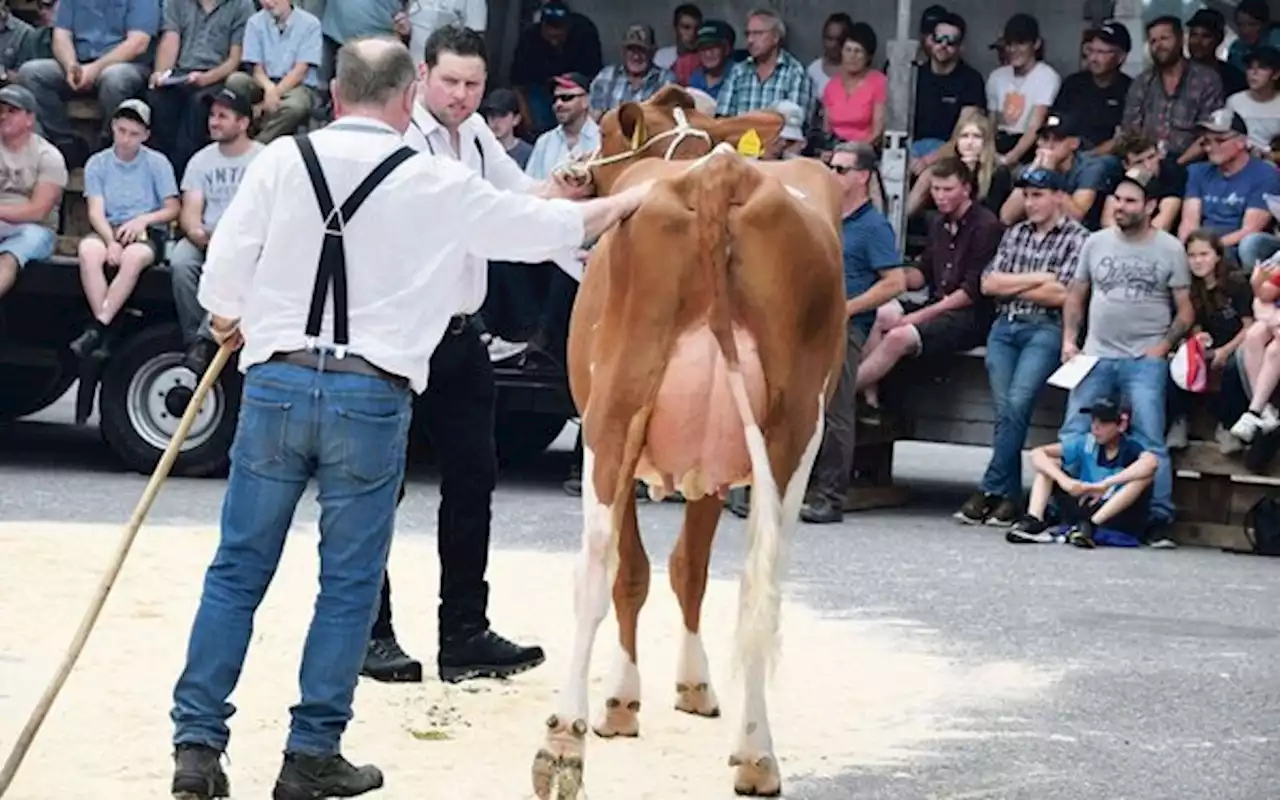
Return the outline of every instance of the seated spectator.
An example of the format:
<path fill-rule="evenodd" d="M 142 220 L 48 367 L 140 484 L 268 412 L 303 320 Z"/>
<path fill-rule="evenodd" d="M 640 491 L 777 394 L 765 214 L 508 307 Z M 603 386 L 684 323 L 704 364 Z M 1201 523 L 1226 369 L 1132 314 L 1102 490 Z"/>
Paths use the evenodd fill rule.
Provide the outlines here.
<path fill-rule="evenodd" d="M 375 36 L 398 38 L 407 45 L 411 45 L 413 32 L 409 20 L 411 6 L 436 6 L 434 2 L 429 4 L 396 0 L 319 0 L 318 8 L 314 4 L 309 8 L 303 8 L 307 0 L 302 0 L 295 5 L 300 10 L 306 10 L 322 21 L 322 55 L 320 64 L 321 80 L 326 82 L 334 77 L 336 54 L 341 46 L 352 39 Z M 420 50 L 415 58 L 422 58 Z M 258 0 L 264 9 L 267 5 Z"/>
<path fill-rule="evenodd" d="M 878 383 L 903 359 L 914 356 L 943 357 L 974 348 L 985 342 L 990 325 L 990 307 L 980 288 L 981 274 L 995 254 L 1004 229 L 994 214 L 974 200 L 975 177 L 959 159 L 945 158 L 932 167 L 931 195 L 939 214 L 930 225 L 926 244 L 918 265 L 907 269 L 908 286 L 910 290 L 928 289 L 924 303 L 896 299 L 879 307 L 857 374 L 857 389 L 863 392 L 872 417 L 879 411 Z"/>
<path fill-rule="evenodd" d="M 1040 133 L 1037 152 L 1032 164 L 1058 173 L 1062 176 L 1063 191 L 1067 193 L 1064 204 L 1064 212 L 1093 231 L 1098 228 L 1104 199 L 1110 191 L 1120 171 L 1113 159 L 1080 152 L 1081 136 L 1081 124 L 1074 118 L 1053 114 L 1048 117 Z M 1003 224 L 1012 225 L 1025 217 L 1022 191 L 1015 188 L 1001 210 L 1000 216 Z"/>
<path fill-rule="evenodd" d="M 822 31 L 822 54 L 808 65 L 807 72 L 813 84 L 815 96 L 821 97 L 829 80 L 841 74 L 843 55 L 843 46 L 854 23 L 850 16 L 842 11 L 830 14 L 824 23 Z"/>
<path fill-rule="evenodd" d="M 125 0 L 114 7 L 116 14 L 104 13 L 98 0 L 60 0 L 52 39 L 53 58 L 28 61 L 19 69 L 19 81 L 33 91 L 38 103 L 38 119 L 44 136 L 62 151 L 70 169 L 80 167 L 91 152 L 109 141 L 109 123 L 104 123 L 101 142 L 83 142 L 73 132 L 66 106 L 68 98 L 95 93 L 106 118 L 126 99 L 137 96 L 145 86 L 150 73 L 148 48 L 159 26 L 159 0 Z"/>
<path fill-rule="evenodd" d="M 1069 526 L 1062 539 L 1080 547 L 1091 548 L 1101 543 L 1135 544 L 1143 538 L 1149 514 L 1154 478 L 1158 471 L 1159 457 L 1128 434 L 1131 411 L 1114 398 L 1099 398 L 1090 406 L 1079 410 L 1078 416 L 1090 419 L 1088 432 L 1062 438 L 1060 442 L 1033 449 L 1030 460 L 1036 473 L 1026 514 L 1005 535 L 1010 543 L 1052 543 L 1059 540 L 1048 527 L 1051 519 Z M 1172 542 L 1164 538 L 1159 544 L 1171 547 Z"/>
<path fill-rule="evenodd" d="M 1113 21 L 1086 32 L 1087 69 L 1068 76 L 1063 82 L 1050 113 L 1078 120 L 1080 147 L 1089 155 L 1111 155 L 1114 151 L 1114 144 L 1122 122 L 1125 101 L 1132 79 L 1120 70 L 1131 48 L 1131 37 L 1123 23 Z"/>
<path fill-rule="evenodd" d="M 52 17 L 57 3 L 44 0 L 40 3 L 41 16 L 44 20 L 39 27 L 34 27 L 28 22 L 12 13 L 6 0 L 0 0 L 0 83 L 7 83 L 17 78 L 20 66 L 30 60 L 52 58 Z"/>
<path fill-rule="evenodd" d="M 731 57 L 735 42 L 735 33 L 732 27 L 722 20 L 709 20 L 699 29 L 697 43 L 699 64 L 693 71 L 687 84 L 688 88 L 699 90 L 714 99 L 718 98 L 726 76 L 731 66 Z M 716 109 L 712 108 L 712 117 Z"/>
<path fill-rule="evenodd" d="M 425 62 L 425 48 L 427 40 L 434 31 L 448 25 L 464 27 L 483 34 L 488 27 L 488 0 L 432 0 L 428 2 L 407 2 L 401 0 L 402 8 L 407 11 L 406 21 L 411 31 L 407 45 L 416 64 L 420 66 Z M 393 28 L 398 16 L 393 14 Z"/>
<path fill-rule="evenodd" d="M 1066 416 L 1059 434 L 1061 442 L 1085 433 L 1087 417 L 1081 413 L 1102 398 L 1120 394 L 1133 406 L 1132 425 L 1140 445 L 1161 459 L 1155 481 L 1147 537 L 1151 543 L 1167 540 L 1165 528 L 1173 522 L 1172 471 L 1166 447 L 1166 389 L 1169 377 L 1168 356 L 1194 324 L 1194 311 L 1190 297 L 1190 276 L 1183 247 L 1173 235 L 1150 227 L 1156 199 L 1146 192 L 1154 177 L 1138 169 L 1125 172 L 1113 192 L 1116 200 L 1116 226 L 1091 234 L 1084 244 L 1064 307 L 1062 358 L 1064 363 L 1079 354 L 1080 327 L 1087 306 L 1088 322 L 1083 354 L 1097 358 L 1095 365 L 1070 393 Z"/>
<path fill-rule="evenodd" d="M 1221 450 L 1226 454 L 1240 449 L 1239 441 L 1229 434 L 1229 429 L 1246 410 L 1248 403 L 1236 355 L 1253 320 L 1253 294 L 1248 280 L 1235 268 L 1218 235 L 1206 229 L 1198 229 L 1187 238 L 1186 249 L 1191 279 L 1191 296 L 1196 320 L 1191 333 L 1203 347 L 1210 372 L 1218 376 L 1219 392 L 1209 399 L 1219 421 L 1215 437 Z M 1191 394 L 1174 384 L 1167 388 L 1170 421 L 1165 443 L 1171 451 L 1188 446 L 1187 419 L 1191 403 Z"/>
<path fill-rule="evenodd" d="M 936 21 L 928 35 L 930 60 L 917 71 L 911 152 L 913 174 L 919 176 L 942 155 L 942 147 L 953 134 L 962 115 L 967 111 L 986 111 L 985 81 L 978 71 L 963 60 L 962 51 L 967 28 L 964 19 L 959 14 L 948 13 Z"/>
<path fill-rule="evenodd" d="M 641 102 L 649 98 L 665 85 L 676 82 L 674 76 L 670 71 L 658 67 L 652 62 L 655 48 L 653 28 L 642 23 L 629 26 L 624 36 L 622 46 L 623 55 L 622 63 L 606 65 L 592 81 L 590 93 L 591 113 L 597 121 L 608 111 L 626 102 Z"/>
<path fill-rule="evenodd" d="M 489 93 L 479 107 L 479 111 L 485 118 L 491 130 L 513 160 L 524 170 L 534 147 L 515 134 L 522 121 L 518 94 L 509 89 L 496 89 Z"/>
<path fill-rule="evenodd" d="M 225 0 L 206 13 L 203 0 L 165 0 L 154 70 L 149 79 L 149 105 L 153 108 L 155 124 L 149 141 L 152 147 L 170 158 L 176 174 L 181 174 L 191 156 L 208 142 L 208 100 L 241 65 L 246 22 L 254 12 L 252 0 Z"/>
<path fill-rule="evenodd" d="M 173 247 L 169 259 L 172 275 L 172 285 L 179 324 L 188 350 L 186 364 L 195 374 L 202 375 L 217 348 L 209 331 L 205 313 L 197 299 L 198 286 L 209 242 L 220 218 L 233 198 L 248 165 L 264 146 L 248 137 L 254 111 L 248 96 L 229 87 L 224 87 L 209 97 L 207 125 L 212 142 L 190 158 L 181 183 L 181 210 L 177 221 L 183 237 Z"/>
<path fill-rule="evenodd" d="M 130 99 L 123 102 L 110 117 L 113 146 L 90 157 L 85 168 L 85 194 L 92 233 L 81 239 L 78 257 L 82 284 L 94 320 L 69 347 L 78 357 L 105 360 L 118 329 L 117 323 L 142 271 L 163 258 L 167 225 L 177 219 L 180 209 L 179 194 L 171 164 L 162 154 L 145 146 L 151 122 L 151 110 L 142 100 Z M 115 278 L 108 282 L 107 267 L 116 267 Z"/>
<path fill-rule="evenodd" d="M 543 0 L 536 22 L 521 33 L 512 61 L 510 80 L 513 87 L 520 93 L 528 111 L 524 117 L 536 135 L 556 126 L 550 87 L 555 76 L 573 72 L 593 76 L 599 73 L 603 66 L 600 37 L 595 25 L 586 15 L 571 11 L 563 0 Z"/>
<path fill-rule="evenodd" d="M 1235 9 L 1234 18 L 1237 37 L 1228 50 L 1227 61 L 1241 71 L 1247 70 L 1249 52 L 1255 47 L 1267 45 L 1280 50 L 1280 29 L 1272 23 L 1271 9 L 1267 0 L 1240 0 Z"/>
<path fill-rule="evenodd" d="M 871 68 L 878 42 L 875 33 L 867 23 L 855 23 L 842 46 L 842 72 L 827 83 L 822 96 L 825 129 L 841 141 L 862 142 L 879 145 L 884 132 L 887 97 L 887 80 L 883 72 Z"/>
<path fill-rule="evenodd" d="M 1208 154 L 1208 161 L 1191 165 L 1188 169 L 1186 192 L 1179 229 L 1179 238 L 1185 242 L 1191 231 L 1201 227 L 1209 228 L 1220 235 L 1225 246 L 1239 249 L 1240 262 L 1249 270 L 1258 262 L 1266 258 L 1280 245 L 1280 239 L 1265 233 L 1273 221 L 1263 195 L 1280 193 L 1280 180 L 1274 167 L 1252 156 L 1248 147 L 1246 125 L 1239 115 L 1225 108 L 1217 110 L 1197 127 L 1203 133 L 1202 142 Z"/>
<path fill-rule="evenodd" d="M 1155 142 L 1140 132 L 1123 131 L 1115 144 L 1115 154 L 1121 158 L 1124 170 L 1140 169 L 1155 176 L 1150 188 L 1151 195 L 1156 201 L 1155 215 L 1151 224 L 1157 229 L 1174 233 L 1179 222 L 1186 182 L 1185 169 L 1169 159 L 1163 159 Z M 1109 194 L 1104 201 L 1100 224 L 1103 229 L 1115 225 L 1115 201 Z"/>
<path fill-rule="evenodd" d="M 786 33 L 786 25 L 775 11 L 759 8 L 748 17 L 746 32 L 748 57 L 731 68 L 717 99 L 717 115 L 723 117 L 738 116 L 749 112 L 771 108 L 780 100 L 790 100 L 805 110 L 806 119 L 812 118 L 815 102 L 813 84 L 801 63 L 793 55 L 782 48 Z"/>
<path fill-rule="evenodd" d="M 987 116 L 977 109 L 968 109 L 961 113 L 951 138 L 937 153 L 943 157 L 958 157 L 975 177 L 978 202 L 997 215 L 1014 189 L 1010 169 L 1001 162 L 995 148 L 995 137 L 993 124 Z M 926 170 L 912 186 L 907 205 L 908 216 L 914 216 L 931 207 L 932 170 Z"/>
<path fill-rule="evenodd" d="M 1280 428 L 1280 414 L 1273 403 L 1273 396 L 1280 383 L 1280 339 L 1276 336 L 1280 328 L 1280 264 L 1268 262 L 1256 265 L 1251 276 L 1251 287 L 1254 294 L 1253 309 L 1255 320 L 1247 329 L 1241 352 L 1243 366 L 1249 389 L 1249 407 L 1230 428 L 1230 433 L 1243 443 L 1250 444 L 1261 434 L 1270 434 Z"/>
<path fill-rule="evenodd" d="M 996 148 L 1006 166 L 1011 167 L 1031 161 L 1035 151 L 1038 133 L 1057 94 L 1061 81 L 1059 74 L 1038 56 L 1043 46 L 1037 20 L 1029 14 L 1019 13 L 1009 18 L 1004 29 L 1003 46 L 1009 62 L 993 71 L 986 82 L 987 106 L 997 124 Z"/>
<path fill-rule="evenodd" d="M 1190 60 L 1213 68 L 1219 75 L 1225 97 L 1247 89 L 1247 84 L 1244 72 L 1226 61 L 1218 58 L 1218 52 L 1224 41 L 1226 25 L 1224 16 L 1219 10 L 1208 8 L 1200 8 L 1186 23 L 1186 47 Z"/>
<path fill-rule="evenodd" d="M 1247 89 L 1229 96 L 1225 105 L 1244 120 L 1248 133 L 1249 145 L 1255 156 L 1265 159 L 1269 156 L 1272 141 L 1280 132 L 1280 96 L 1277 91 L 1277 80 L 1280 76 L 1280 50 L 1267 46 L 1260 46 L 1249 54 L 1246 73 Z"/>
<path fill-rule="evenodd" d="M 52 255 L 55 244 L 59 204 L 68 179 L 67 167 L 60 152 L 36 133 L 36 100 L 30 91 L 21 85 L 8 85 L 0 89 L 0 190 L 0 297 L 4 296 L 15 284 L 19 272 L 29 261 L 45 259 Z"/>
<path fill-rule="evenodd" d="M 680 85 L 687 85 L 690 76 L 699 63 L 697 44 L 698 31 L 703 25 L 703 15 L 699 7 L 691 3 L 678 5 L 673 14 L 672 25 L 676 41 L 674 45 L 659 48 L 654 54 L 653 62 L 659 69 L 671 72 Z"/>
<path fill-rule="evenodd" d="M 805 501 L 800 512 L 801 520 L 812 523 L 841 522 L 853 464 L 856 420 L 856 381 L 862 348 L 875 321 L 876 310 L 906 290 L 907 280 L 893 230 L 887 219 L 870 204 L 870 190 L 877 171 L 878 161 L 875 150 L 865 143 L 841 143 L 831 155 L 830 167 L 842 189 L 842 234 L 846 300 L 847 328 L 845 360 L 834 395 L 827 407 L 823 441 L 813 468 Z"/>
<path fill-rule="evenodd" d="M 321 25 L 316 17 L 299 8 L 293 8 L 291 0 L 261 0 L 262 9 L 254 14 L 247 23 L 245 33 L 244 62 L 252 66 L 252 83 L 246 87 L 236 83 L 236 91 L 247 91 L 254 105 L 258 141 L 265 144 L 280 136 L 292 134 L 308 120 L 314 107 L 321 84 L 318 69 L 322 60 Z"/>
<path fill-rule="evenodd" d="M 1066 214 L 1062 175 L 1047 169 L 1029 168 L 1017 182 L 1024 195 L 1027 219 L 1006 230 L 992 262 L 984 269 L 981 285 L 982 292 L 996 301 L 996 319 L 987 338 L 985 359 L 995 410 L 992 456 L 977 490 L 954 515 L 965 524 L 1011 525 L 1020 517 L 1022 489 L 1022 452 L 1036 403 L 1047 381 L 1060 364 L 1062 336 L 1061 308 L 1089 230 Z"/>

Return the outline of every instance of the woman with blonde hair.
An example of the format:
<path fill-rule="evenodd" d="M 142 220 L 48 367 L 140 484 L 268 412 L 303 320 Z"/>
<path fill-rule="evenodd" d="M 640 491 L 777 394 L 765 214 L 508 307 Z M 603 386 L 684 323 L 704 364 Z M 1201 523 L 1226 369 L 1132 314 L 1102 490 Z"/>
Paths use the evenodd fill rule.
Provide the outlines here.
<path fill-rule="evenodd" d="M 1012 191 L 1012 177 L 1008 168 L 1002 164 L 995 148 L 995 130 L 989 118 L 980 111 L 971 108 L 962 111 L 949 141 L 939 151 L 941 158 L 956 156 L 975 174 L 976 188 L 975 196 L 981 204 L 998 215 L 1001 207 Z M 926 170 L 916 181 L 910 192 L 907 209 L 908 216 L 915 216 L 926 208 L 930 201 L 931 170 Z"/>

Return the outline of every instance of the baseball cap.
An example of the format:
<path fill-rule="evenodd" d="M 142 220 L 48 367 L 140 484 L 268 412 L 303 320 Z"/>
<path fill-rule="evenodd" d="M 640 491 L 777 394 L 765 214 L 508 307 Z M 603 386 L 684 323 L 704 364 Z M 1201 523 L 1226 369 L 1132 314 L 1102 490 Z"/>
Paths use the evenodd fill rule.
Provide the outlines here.
<path fill-rule="evenodd" d="M 1040 136 L 1051 136 L 1059 138 L 1067 138 L 1079 135 L 1079 125 L 1074 116 L 1056 112 L 1049 114 L 1039 132 Z"/>
<path fill-rule="evenodd" d="M 490 92 L 484 99 L 479 108 L 480 113 L 485 117 L 500 116 L 519 113 L 520 109 L 519 98 L 513 90 L 505 88 L 498 88 Z"/>
<path fill-rule="evenodd" d="M 560 0 L 547 0 L 542 7 L 539 13 L 539 18 L 540 22 L 552 24 L 561 24 L 565 23 L 570 15 L 570 11 L 567 5 Z"/>
<path fill-rule="evenodd" d="M 735 31 L 727 22 L 716 19 L 714 20 L 706 20 L 698 29 L 696 43 L 698 47 L 726 44 L 733 48 L 735 41 Z"/>
<path fill-rule="evenodd" d="M 36 113 L 36 100 L 31 91 L 24 86 L 17 84 L 10 84 L 0 89 L 0 103 L 31 113 Z"/>
<path fill-rule="evenodd" d="M 921 15 L 919 23 L 919 33 L 924 36 L 932 34 L 933 30 L 937 23 L 941 21 L 950 14 L 948 9 L 942 5 L 938 4 L 934 4 L 924 9 Z"/>
<path fill-rule="evenodd" d="M 1218 35 L 1224 34 L 1226 25 L 1225 19 L 1221 12 L 1213 9 L 1203 8 L 1195 12 L 1186 24 L 1186 28 L 1201 28 L 1206 29 Z"/>
<path fill-rule="evenodd" d="M 1213 133 L 1224 134 L 1233 133 L 1241 135 L 1247 135 L 1247 127 L 1241 116 L 1228 108 L 1222 108 L 1211 113 L 1208 119 L 1201 121 L 1196 125 L 1197 129 Z"/>
<path fill-rule="evenodd" d="M 1117 184 L 1127 182 L 1135 185 L 1142 189 L 1144 196 L 1149 194 L 1151 185 L 1156 176 L 1150 172 L 1140 168 L 1135 167 L 1127 170 L 1117 179 Z"/>
<path fill-rule="evenodd" d="M 1025 13 L 1016 13 L 1007 20 L 1002 37 L 1003 43 L 1008 44 L 1032 43 L 1040 39 L 1040 31 L 1038 22 L 1035 17 Z"/>
<path fill-rule="evenodd" d="M 590 80 L 583 74 L 579 72 L 568 72 L 554 77 L 552 81 L 553 88 L 557 88 L 571 90 L 580 90 L 585 93 L 590 92 Z"/>
<path fill-rule="evenodd" d="M 638 48 L 650 51 L 656 50 L 654 29 L 647 24 L 637 23 L 629 26 L 624 35 L 622 43 L 624 48 Z"/>
<path fill-rule="evenodd" d="M 1129 32 L 1125 25 L 1112 19 L 1098 26 L 1090 31 L 1086 41 L 1096 40 L 1115 47 L 1126 53 L 1130 52 L 1132 45 L 1132 40 Z"/>
<path fill-rule="evenodd" d="M 119 104 L 112 115 L 112 119 L 124 116 L 135 120 L 149 128 L 152 114 L 150 107 L 141 99 L 131 98 L 124 101 Z"/>
<path fill-rule="evenodd" d="M 780 100 L 773 109 L 783 116 L 785 121 L 780 133 L 780 138 L 791 141 L 801 141 L 806 139 L 803 129 L 804 117 L 804 111 L 798 104 L 789 100 Z"/>
<path fill-rule="evenodd" d="M 1270 8 L 1267 0 L 1240 0 L 1235 9 L 1236 15 L 1243 14 L 1255 20 L 1263 22 L 1267 22 L 1271 20 Z"/>
<path fill-rule="evenodd" d="M 1246 65 L 1256 62 L 1263 66 L 1264 68 L 1274 70 L 1280 69 L 1280 51 L 1268 44 L 1260 44 L 1249 49 L 1246 54 Z"/>
<path fill-rule="evenodd" d="M 211 105 L 219 102 L 241 116 L 248 117 L 253 117 L 253 110 L 252 103 L 249 97 L 241 92 L 236 91 L 228 86 L 224 86 L 216 92 L 206 96 L 207 102 Z"/>
<path fill-rule="evenodd" d="M 1128 414 L 1130 410 L 1126 405 L 1114 398 L 1100 398 L 1089 407 L 1080 409 L 1081 413 L 1087 414 L 1099 421 L 1112 423 L 1119 422 L 1122 416 Z"/>
<path fill-rule="evenodd" d="M 1037 167 L 1023 171 L 1016 182 L 1016 188 L 1028 188 L 1055 191 L 1062 191 L 1064 187 L 1063 176 L 1058 172 L 1041 167 Z"/>

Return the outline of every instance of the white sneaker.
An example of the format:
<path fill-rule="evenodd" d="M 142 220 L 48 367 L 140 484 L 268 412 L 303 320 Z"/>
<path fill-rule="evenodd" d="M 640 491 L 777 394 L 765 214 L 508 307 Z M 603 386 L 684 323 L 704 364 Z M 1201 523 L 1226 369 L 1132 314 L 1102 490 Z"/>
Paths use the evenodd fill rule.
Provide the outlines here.
<path fill-rule="evenodd" d="M 1274 406 L 1268 404 L 1264 409 L 1261 416 L 1261 430 L 1264 434 L 1273 432 L 1280 428 L 1280 414 Z"/>
<path fill-rule="evenodd" d="M 1230 434 L 1242 442 L 1250 444 L 1263 425 L 1263 417 L 1249 409 L 1236 421 L 1230 429 Z"/>
<path fill-rule="evenodd" d="M 528 346 L 527 342 L 512 342 L 495 335 L 487 344 L 491 362 L 498 363 L 511 358 L 524 352 Z"/>
<path fill-rule="evenodd" d="M 1188 438 L 1187 423 L 1186 419 L 1181 417 L 1173 420 L 1166 437 L 1166 445 L 1169 450 L 1181 450 L 1187 448 L 1189 443 Z"/>
<path fill-rule="evenodd" d="M 1216 429 L 1215 434 L 1215 439 L 1219 449 L 1222 454 L 1229 455 L 1240 452 L 1244 447 L 1241 441 L 1234 436 L 1227 430 L 1223 426 L 1219 424 Z"/>

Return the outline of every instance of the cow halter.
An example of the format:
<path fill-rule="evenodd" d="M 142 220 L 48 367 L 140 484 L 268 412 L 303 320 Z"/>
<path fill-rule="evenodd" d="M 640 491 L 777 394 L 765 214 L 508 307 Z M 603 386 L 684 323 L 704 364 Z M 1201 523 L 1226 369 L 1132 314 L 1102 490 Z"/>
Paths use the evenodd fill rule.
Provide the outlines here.
<path fill-rule="evenodd" d="M 692 127 L 688 122 L 684 109 L 678 107 L 673 109 L 673 116 L 676 124 L 674 128 L 655 135 L 643 143 L 633 141 L 632 149 L 607 157 L 598 157 L 599 148 L 592 154 L 592 158 L 582 165 L 588 169 L 622 162 L 632 158 L 647 150 L 656 143 L 667 138 L 673 139 L 662 158 L 670 162 L 675 151 L 686 139 L 695 138 L 705 141 L 709 147 L 713 145 L 712 137 L 707 131 Z"/>

